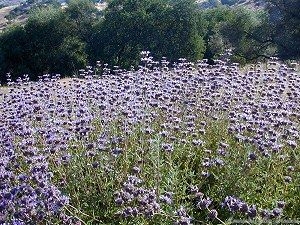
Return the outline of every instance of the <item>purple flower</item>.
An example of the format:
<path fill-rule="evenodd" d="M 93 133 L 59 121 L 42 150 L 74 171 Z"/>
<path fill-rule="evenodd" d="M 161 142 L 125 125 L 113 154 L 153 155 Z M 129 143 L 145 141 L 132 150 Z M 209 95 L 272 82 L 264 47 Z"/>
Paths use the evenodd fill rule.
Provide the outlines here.
<path fill-rule="evenodd" d="M 209 219 L 216 219 L 218 215 L 218 214 L 217 210 L 213 209 L 209 211 L 208 216 Z"/>
<path fill-rule="evenodd" d="M 202 210 L 205 209 L 206 209 L 211 205 L 212 201 L 209 197 L 205 198 L 200 199 L 198 203 L 197 202 L 197 207 Z"/>

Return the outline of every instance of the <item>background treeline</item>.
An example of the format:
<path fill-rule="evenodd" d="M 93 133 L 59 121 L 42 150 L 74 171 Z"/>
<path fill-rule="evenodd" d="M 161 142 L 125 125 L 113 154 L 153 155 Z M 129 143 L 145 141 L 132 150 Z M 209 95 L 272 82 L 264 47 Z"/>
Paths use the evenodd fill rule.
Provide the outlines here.
<path fill-rule="evenodd" d="M 300 0 L 269 0 L 264 10 L 255 10 L 240 7 L 234 8 L 221 6 L 210 9 L 202 9 L 192 0 L 109 0 L 107 8 L 103 11 L 97 10 L 93 2 L 89 0 L 69 0 L 67 8 L 61 8 L 59 4 L 53 4 L 49 6 L 37 7 L 30 15 L 25 24 L 21 25 L 14 25 L 7 28 L 0 35 L 0 73 L 2 82 L 6 79 L 6 73 L 10 72 L 13 78 L 27 73 L 34 80 L 40 75 L 47 73 L 59 73 L 65 76 L 70 76 L 88 64 L 93 65 L 98 60 L 113 65 L 117 65 L 127 68 L 138 64 L 141 50 L 151 51 L 152 55 L 157 58 L 166 57 L 171 61 L 183 57 L 193 61 L 204 57 L 212 60 L 229 48 L 233 48 L 232 60 L 242 63 L 247 63 L 259 59 L 275 56 L 285 59 L 299 59 L 300 51 L 300 16 L 299 12 Z"/>

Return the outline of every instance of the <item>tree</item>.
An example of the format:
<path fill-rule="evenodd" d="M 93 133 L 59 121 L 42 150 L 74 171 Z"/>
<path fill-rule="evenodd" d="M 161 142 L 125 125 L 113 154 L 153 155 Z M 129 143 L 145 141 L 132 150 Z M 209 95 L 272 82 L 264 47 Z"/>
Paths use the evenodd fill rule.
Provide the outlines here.
<path fill-rule="evenodd" d="M 191 60 L 200 59 L 204 50 L 204 43 L 202 38 L 197 31 L 197 19 L 195 11 L 196 7 L 193 1 L 187 0 L 172 1 L 164 0 L 113 0 L 110 1 L 102 24 L 97 27 L 101 28 L 93 38 L 94 43 L 100 51 L 96 53 L 95 58 L 101 58 L 110 63 L 121 65 L 127 67 L 138 63 L 140 55 L 140 51 L 145 50 L 151 51 L 155 57 L 159 58 L 165 56 L 172 60 L 176 60 L 181 57 L 186 57 Z"/>
<path fill-rule="evenodd" d="M 205 13 L 206 20 L 209 21 L 208 30 L 207 34 L 205 38 L 207 45 L 207 50 L 204 56 L 210 59 L 217 58 L 219 54 L 223 53 L 226 49 L 231 48 L 233 49 L 233 59 L 241 63 L 245 63 L 262 58 L 267 58 L 274 54 L 273 48 L 273 44 L 270 37 L 270 33 L 268 23 L 268 17 L 264 10 L 259 10 L 253 11 L 253 10 L 241 7 L 235 8 L 220 7 L 209 10 Z"/>
<path fill-rule="evenodd" d="M 43 9 L 38 9 L 33 13 L 30 16 L 25 26 L 26 35 L 29 41 L 26 44 L 29 56 L 27 60 L 32 73 L 36 75 L 50 72 L 53 67 L 55 63 L 53 60 L 57 50 L 63 42 L 64 38 L 68 36 L 70 32 L 66 24 L 66 18 L 61 9 L 50 7 Z"/>
<path fill-rule="evenodd" d="M 77 15 L 78 21 L 81 14 L 78 12 L 78 8 L 72 7 L 67 13 L 60 9 L 51 8 L 43 9 L 39 9 L 32 15 L 30 17 L 25 27 L 27 34 L 31 41 L 28 44 L 28 49 L 30 53 L 31 66 L 31 71 L 36 75 L 43 73 L 58 73 L 70 76 L 79 69 L 85 67 L 87 63 L 86 45 L 82 37 L 76 32 L 74 32 L 74 28 L 78 31 L 81 29 L 69 24 L 70 15 Z M 78 26 L 83 26 L 83 24 L 79 24 Z"/>
<path fill-rule="evenodd" d="M 299 12 L 300 6 L 300 0 L 291 0 L 287 1 L 283 0 L 267 0 L 268 3 L 267 8 L 270 18 L 270 24 L 272 32 L 271 33 L 273 43 L 277 44 L 278 52 L 278 56 L 284 59 L 290 59 L 288 58 L 296 59 L 300 59 L 300 16 Z"/>
<path fill-rule="evenodd" d="M 90 38 L 91 34 L 91 29 L 94 23 L 96 22 L 97 18 L 96 16 L 98 11 L 97 10 L 94 3 L 90 0 L 71 0 L 69 1 L 68 2 L 68 6 L 65 10 L 65 13 L 67 18 L 67 22 L 69 27 L 72 31 L 74 36 L 76 36 L 80 38 L 84 41 L 86 41 Z"/>
<path fill-rule="evenodd" d="M 6 72 L 12 72 L 12 79 L 27 73 L 31 79 L 37 79 L 39 75 L 47 73 L 59 73 L 63 75 L 71 75 L 77 70 L 86 66 L 87 62 L 86 45 L 84 41 L 74 33 L 70 25 L 69 27 L 67 15 L 62 9 L 49 6 L 46 8 L 38 8 L 29 16 L 28 20 L 24 26 L 16 26 L 5 30 L 0 36 L 0 51 L 1 79 L 4 80 Z"/>
<path fill-rule="evenodd" d="M 26 54 L 26 49 L 24 48 L 28 41 L 25 30 L 22 26 L 12 26 L 7 28 L 0 36 L 0 81 L 5 82 L 6 80 L 6 73 L 12 73 L 12 75 L 19 74 L 28 73 L 29 69 L 27 66 L 26 61 L 28 58 Z M 12 78 L 17 78 L 13 76 Z"/>
<path fill-rule="evenodd" d="M 79 38 L 71 36 L 65 38 L 60 46 L 57 50 L 53 60 L 55 63 L 54 67 L 53 65 L 53 70 L 59 72 L 60 74 L 69 75 L 76 73 L 80 68 L 84 68 L 87 64 L 87 55 L 85 51 L 85 43 L 82 42 Z"/>
<path fill-rule="evenodd" d="M 171 3 L 171 7 L 168 11 L 165 16 L 165 22 L 167 26 L 167 33 L 161 32 L 166 35 L 164 39 L 165 41 L 161 47 L 165 46 L 165 52 L 161 52 L 171 60 L 176 60 L 181 57 L 185 57 L 190 60 L 194 60 L 202 58 L 205 50 L 205 46 L 204 41 L 199 30 L 197 26 L 198 24 L 197 12 L 195 2 L 192 0 L 173 0 Z M 157 41 L 159 44 L 160 42 L 158 39 Z"/>
<path fill-rule="evenodd" d="M 225 22 L 230 20 L 230 19 L 233 15 L 232 10 L 226 7 L 216 7 L 218 8 L 209 9 L 202 11 L 203 17 L 203 19 L 207 22 L 205 36 L 204 34 L 204 38 L 206 45 L 206 50 L 204 56 L 204 58 L 208 58 L 211 63 L 213 59 L 217 58 L 220 54 L 224 52 L 226 48 L 230 47 L 227 43 L 220 30 L 221 28 L 221 24 L 225 23 Z"/>
<path fill-rule="evenodd" d="M 265 25 L 267 20 L 267 16 L 264 11 L 254 11 L 250 9 L 242 8 L 236 8 L 231 16 L 228 21 L 223 22 L 220 28 L 222 35 L 228 43 L 230 47 L 234 48 L 233 52 L 237 58 L 245 62 L 257 59 L 261 57 L 268 57 L 271 55 L 265 54 L 267 50 L 272 44 L 269 37 L 268 32 L 266 32 Z"/>

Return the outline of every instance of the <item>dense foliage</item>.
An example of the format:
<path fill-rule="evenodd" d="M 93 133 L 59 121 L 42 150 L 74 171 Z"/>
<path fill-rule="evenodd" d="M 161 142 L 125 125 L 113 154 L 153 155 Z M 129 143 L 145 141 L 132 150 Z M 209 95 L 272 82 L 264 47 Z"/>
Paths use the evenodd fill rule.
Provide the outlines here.
<path fill-rule="evenodd" d="M 58 80 L 59 77 L 44 76 L 39 82 L 31 82 L 25 77 L 0 89 L 0 224 L 15 225 L 42 224 L 97 225 L 141 225 L 240 224 L 299 224 L 300 214 L 300 166 L 299 135 L 300 123 L 300 86 L 299 65 L 293 63 L 292 68 L 274 61 L 267 64 L 255 64 L 242 72 L 238 66 L 217 60 L 214 66 L 209 65 L 206 60 L 191 63 L 183 59 L 172 66 L 165 59 L 157 63 L 145 53 L 139 71 L 126 71 L 116 68 L 112 71 L 101 65 L 94 70 L 81 71 L 83 79 Z"/>
<path fill-rule="evenodd" d="M 137 65 L 140 57 L 140 52 L 145 49 L 149 50 L 155 54 L 154 56 L 159 58 L 164 56 L 174 61 L 182 56 L 184 56 L 191 60 L 196 60 L 201 58 L 205 48 L 203 40 L 198 34 L 197 29 L 196 4 L 195 6 L 191 0 L 170 1 L 152 0 L 138 1 L 140 0 L 128 0 L 124 1 L 112 1 L 108 6 L 105 18 L 97 35 L 95 35 L 93 42 L 97 45 L 92 47 L 101 51 L 95 55 L 97 59 L 110 59 L 109 63 L 126 66 Z"/>
<path fill-rule="evenodd" d="M 147 50 L 152 52 L 154 58 L 167 57 L 171 62 L 181 57 L 194 61 L 205 57 L 211 62 L 228 48 L 232 48 L 232 60 L 242 63 L 249 63 L 258 59 L 268 58 L 275 55 L 283 59 L 299 59 L 299 15 L 297 10 L 299 6 L 299 0 L 287 1 L 269 0 L 266 10 L 253 10 L 245 8 L 232 8 L 221 6 L 210 9 L 200 9 L 193 0 L 109 0 L 107 8 L 103 11 L 98 11 L 95 7 L 94 2 L 89 0 L 69 0 L 67 8 L 59 8 L 57 4 L 36 6 L 25 25 L 13 25 L 0 34 L 0 69 L 1 81 L 6 80 L 6 73 L 10 72 L 12 77 L 15 78 L 23 74 L 28 74 L 32 80 L 43 74 L 48 73 L 54 74 L 58 73 L 70 76 L 88 64 L 93 65 L 99 60 L 110 64 L 129 68 L 138 64 L 140 51 Z"/>
<path fill-rule="evenodd" d="M 268 6 L 268 10 L 270 14 L 270 23 L 271 41 L 277 45 L 278 49 L 278 53 L 280 57 L 284 59 L 295 58 L 300 58 L 300 15 L 299 11 L 300 7 L 300 0 L 291 0 L 287 1 L 279 0 L 268 0 L 269 4 Z"/>

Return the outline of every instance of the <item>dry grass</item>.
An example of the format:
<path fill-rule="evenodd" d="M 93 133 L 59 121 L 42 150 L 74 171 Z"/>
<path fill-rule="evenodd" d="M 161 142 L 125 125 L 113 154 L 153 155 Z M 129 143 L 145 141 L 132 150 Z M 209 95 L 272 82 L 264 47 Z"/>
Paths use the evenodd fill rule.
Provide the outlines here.
<path fill-rule="evenodd" d="M 9 91 L 9 87 L 2 87 L 1 85 L 0 90 L 0 94 L 7 94 Z"/>

